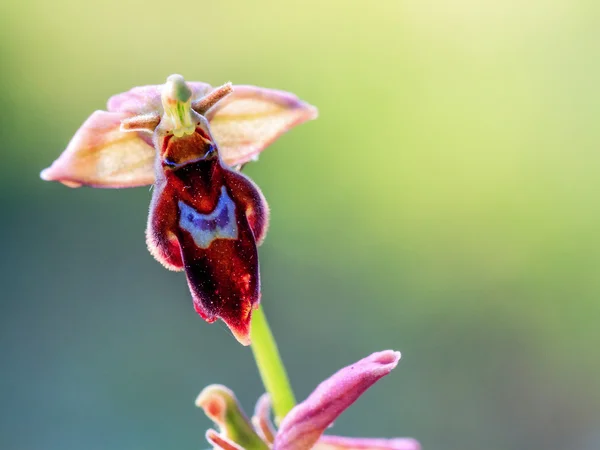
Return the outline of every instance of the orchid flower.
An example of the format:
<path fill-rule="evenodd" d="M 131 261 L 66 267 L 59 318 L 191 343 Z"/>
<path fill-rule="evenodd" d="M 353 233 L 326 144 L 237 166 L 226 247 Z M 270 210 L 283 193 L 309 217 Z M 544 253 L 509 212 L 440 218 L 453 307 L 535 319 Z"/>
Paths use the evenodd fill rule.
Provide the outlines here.
<path fill-rule="evenodd" d="M 107 188 L 119 188 L 154 185 L 145 237 L 150 253 L 169 270 L 185 271 L 196 312 L 209 323 L 221 318 L 241 344 L 249 345 L 252 334 L 252 349 L 267 393 L 258 400 L 254 417 L 249 421 L 231 391 L 224 386 L 212 385 L 201 392 L 196 402 L 215 423 L 220 430 L 207 430 L 206 437 L 216 450 L 352 450 L 420 450 L 420 444 L 412 439 L 361 439 L 322 435 L 337 417 L 376 382 L 396 367 L 401 354 L 392 350 L 375 353 L 339 371 L 320 384 L 306 400 L 297 405 L 275 342 L 262 309 L 258 309 L 260 298 L 260 278 L 257 247 L 265 238 L 269 217 L 268 205 L 257 185 L 239 172 L 244 165 L 253 160 L 272 142 L 294 126 L 316 117 L 317 110 L 289 93 L 249 86 L 233 86 L 228 83 L 215 89 L 204 83 L 186 83 L 180 75 L 171 75 L 163 85 L 137 87 L 109 99 L 107 111 L 95 111 L 82 125 L 58 159 L 40 174 L 44 180 L 58 181 L 70 187 L 88 186 Z M 277 430 L 270 420 L 272 404 L 278 426 Z M 251 334 L 250 325 L 253 309 L 255 313 Z"/>
<path fill-rule="evenodd" d="M 263 395 L 258 401 L 252 421 L 248 420 L 232 391 L 221 385 L 211 385 L 204 389 L 197 398 L 196 403 L 218 427 L 219 431 L 209 429 L 206 433 L 207 440 L 218 450 L 351 450 L 355 449 L 370 450 L 420 450 L 420 445 L 416 440 L 409 438 L 383 439 L 324 436 L 324 432 L 342 412 L 357 400 L 368 388 L 395 368 L 400 358 L 400 353 L 389 350 L 375 353 L 353 364 L 342 369 L 320 384 L 305 401 L 297 405 L 283 418 L 277 430 L 270 421 L 270 400 L 268 394 Z"/>
<path fill-rule="evenodd" d="M 186 83 L 180 75 L 171 75 L 165 84 L 137 87 L 108 99 L 108 111 L 96 111 L 83 123 L 59 158 L 40 174 L 44 180 L 58 181 L 70 187 L 88 186 L 107 188 L 119 188 L 154 185 L 146 236 L 150 253 L 169 270 L 185 271 L 196 311 L 209 323 L 221 318 L 243 345 L 250 344 L 250 322 L 253 309 L 257 309 L 260 299 L 260 280 L 257 247 L 264 239 L 268 224 L 268 206 L 259 188 L 239 171 L 244 164 L 255 159 L 269 144 L 294 126 L 316 117 L 317 110 L 289 93 L 250 86 L 233 86 L 229 83 L 213 90 L 207 83 L 195 82 Z"/>

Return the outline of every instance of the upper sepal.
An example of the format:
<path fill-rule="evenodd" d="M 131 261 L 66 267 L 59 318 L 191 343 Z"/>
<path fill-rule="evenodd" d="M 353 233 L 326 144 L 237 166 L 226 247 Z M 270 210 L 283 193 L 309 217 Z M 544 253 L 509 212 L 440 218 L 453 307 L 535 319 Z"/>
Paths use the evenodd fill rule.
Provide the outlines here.
<path fill-rule="evenodd" d="M 108 111 L 123 112 L 131 112 L 140 115 L 155 112 L 162 112 L 161 95 L 163 89 L 165 85 L 151 85 L 135 87 L 126 92 L 114 95 L 107 102 Z M 200 82 L 186 82 L 187 85 L 191 91 L 191 101 L 197 101 L 211 91 L 211 87 L 209 84 Z"/>

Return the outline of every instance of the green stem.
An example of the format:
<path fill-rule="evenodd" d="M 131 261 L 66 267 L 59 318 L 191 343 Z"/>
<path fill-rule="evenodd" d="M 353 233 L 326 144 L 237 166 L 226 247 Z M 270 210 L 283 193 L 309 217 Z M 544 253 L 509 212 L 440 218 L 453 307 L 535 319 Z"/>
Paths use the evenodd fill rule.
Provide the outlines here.
<path fill-rule="evenodd" d="M 252 342 L 251 346 L 259 372 L 266 390 L 270 395 L 276 421 L 277 425 L 295 405 L 296 403 L 289 381 L 276 344 L 261 306 L 259 309 L 254 311 L 252 319 L 251 332 L 251 338 Z"/>

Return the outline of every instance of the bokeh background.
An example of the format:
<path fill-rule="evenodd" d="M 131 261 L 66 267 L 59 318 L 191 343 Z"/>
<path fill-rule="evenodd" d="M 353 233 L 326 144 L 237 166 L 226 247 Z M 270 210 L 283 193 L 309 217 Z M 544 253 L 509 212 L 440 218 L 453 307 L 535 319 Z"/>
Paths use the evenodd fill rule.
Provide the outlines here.
<path fill-rule="evenodd" d="M 210 423 L 192 402 L 205 385 L 219 381 L 235 390 L 249 412 L 262 390 L 249 349 L 240 347 L 222 324 L 206 325 L 193 311 L 184 276 L 164 270 L 145 250 L 144 230 L 150 193 L 147 188 L 116 190 L 73 189 L 39 180 L 38 173 L 56 158 L 80 124 L 111 95 L 136 85 L 161 83 L 172 72 L 216 85 L 229 81 L 289 90 L 320 108 L 320 118 L 286 134 L 246 171 L 261 187 L 272 208 L 271 228 L 261 252 L 264 303 L 299 399 L 333 371 L 379 349 L 400 349 L 404 357 L 395 372 L 376 386 L 337 421 L 336 434 L 417 437 L 426 449 L 469 450 L 596 450 L 600 448 L 600 126 L 600 9 L 596 1 L 550 0 L 481 2 L 473 0 L 305 1 L 146 1 L 6 0 L 0 3 L 0 212 L 0 346 L 0 448 L 8 450 L 182 449 L 207 448 L 203 435 Z"/>

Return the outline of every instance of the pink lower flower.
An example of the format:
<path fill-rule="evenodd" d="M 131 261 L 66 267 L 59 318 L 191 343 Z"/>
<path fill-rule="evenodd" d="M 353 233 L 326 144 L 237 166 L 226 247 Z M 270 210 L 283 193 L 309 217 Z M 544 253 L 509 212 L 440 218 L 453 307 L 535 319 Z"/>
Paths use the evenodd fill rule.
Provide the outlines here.
<path fill-rule="evenodd" d="M 352 404 L 372 385 L 395 368 L 400 358 L 399 352 L 389 350 L 375 353 L 353 364 L 342 369 L 320 384 L 304 401 L 293 408 L 282 421 L 277 430 L 270 421 L 270 402 L 267 394 L 263 395 L 258 402 L 251 423 L 240 407 L 234 394 L 224 386 L 210 385 L 201 392 L 195 403 L 218 425 L 219 431 L 207 430 L 206 437 L 216 449 L 241 449 L 306 450 L 311 449 L 322 450 L 349 449 L 376 450 L 420 450 L 420 445 L 416 440 L 409 438 L 381 439 L 377 438 L 354 438 L 335 436 L 323 436 L 324 432 L 344 410 Z"/>

